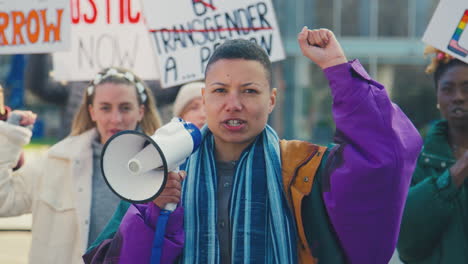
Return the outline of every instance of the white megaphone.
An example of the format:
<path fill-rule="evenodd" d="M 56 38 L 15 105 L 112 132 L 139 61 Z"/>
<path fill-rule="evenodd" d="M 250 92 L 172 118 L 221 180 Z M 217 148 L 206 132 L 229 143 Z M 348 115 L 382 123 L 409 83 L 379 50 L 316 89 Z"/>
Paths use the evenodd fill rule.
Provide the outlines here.
<path fill-rule="evenodd" d="M 132 203 L 144 203 L 154 200 L 164 188 L 166 183 L 169 171 L 176 171 L 181 164 L 197 149 L 201 142 L 202 138 L 200 130 L 193 124 L 185 121 L 179 118 L 173 118 L 170 122 L 157 130 L 152 136 L 148 136 L 140 132 L 131 130 L 122 131 L 112 136 L 104 145 L 101 157 L 101 163 L 102 173 L 107 184 L 114 193 L 122 199 L 126 200 Z M 177 205 L 174 204 L 168 204 L 165 209 L 173 211 Z"/>

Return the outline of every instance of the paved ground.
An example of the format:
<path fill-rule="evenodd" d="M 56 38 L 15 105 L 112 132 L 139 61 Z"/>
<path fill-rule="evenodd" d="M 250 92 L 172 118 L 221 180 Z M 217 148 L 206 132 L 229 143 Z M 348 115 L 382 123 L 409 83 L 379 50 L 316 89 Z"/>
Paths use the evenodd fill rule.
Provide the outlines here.
<path fill-rule="evenodd" d="M 29 231 L 0 231 L 0 263 L 9 264 L 25 264 L 27 263 L 29 248 L 30 248 L 31 234 Z"/>

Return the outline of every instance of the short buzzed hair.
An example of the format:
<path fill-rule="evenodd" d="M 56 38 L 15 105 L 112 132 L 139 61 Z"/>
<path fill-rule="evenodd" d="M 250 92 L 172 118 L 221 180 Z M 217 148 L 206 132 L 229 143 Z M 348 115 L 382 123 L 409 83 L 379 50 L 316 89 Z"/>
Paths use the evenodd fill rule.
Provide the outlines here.
<path fill-rule="evenodd" d="M 235 39 L 231 40 L 228 40 L 216 48 L 209 60 L 206 67 L 205 72 L 205 79 L 210 66 L 219 60 L 226 59 L 240 59 L 251 60 L 259 62 L 264 67 L 267 79 L 271 88 L 272 84 L 272 69 L 271 62 L 268 56 L 264 50 L 257 44 L 251 41 L 243 39 Z"/>

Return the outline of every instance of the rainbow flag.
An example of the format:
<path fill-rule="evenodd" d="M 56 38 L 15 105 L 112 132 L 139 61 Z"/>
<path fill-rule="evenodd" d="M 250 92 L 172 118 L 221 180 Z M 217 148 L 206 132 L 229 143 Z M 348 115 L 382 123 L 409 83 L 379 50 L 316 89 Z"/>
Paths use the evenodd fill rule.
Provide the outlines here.
<path fill-rule="evenodd" d="M 465 58 L 468 54 L 468 50 L 467 49 L 460 46 L 459 41 L 462 34 L 466 28 L 468 23 L 468 9 L 467 9 L 461 19 L 451 39 L 447 48 L 451 51 Z"/>

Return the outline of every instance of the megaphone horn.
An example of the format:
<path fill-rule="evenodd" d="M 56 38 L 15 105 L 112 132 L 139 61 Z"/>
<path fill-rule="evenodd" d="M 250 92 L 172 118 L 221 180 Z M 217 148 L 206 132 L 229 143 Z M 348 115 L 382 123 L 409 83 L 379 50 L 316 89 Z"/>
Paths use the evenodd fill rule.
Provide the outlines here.
<path fill-rule="evenodd" d="M 167 124 L 157 130 L 151 137 L 140 132 L 131 130 L 122 131 L 112 136 L 104 145 L 101 160 L 101 165 L 102 173 L 107 184 L 114 193 L 122 199 L 126 200 L 133 203 L 144 203 L 154 200 L 164 188 L 166 183 L 169 171 L 174 171 L 197 149 L 201 142 L 201 134 L 198 128 L 191 123 L 186 122 L 179 118 L 174 118 Z"/>

